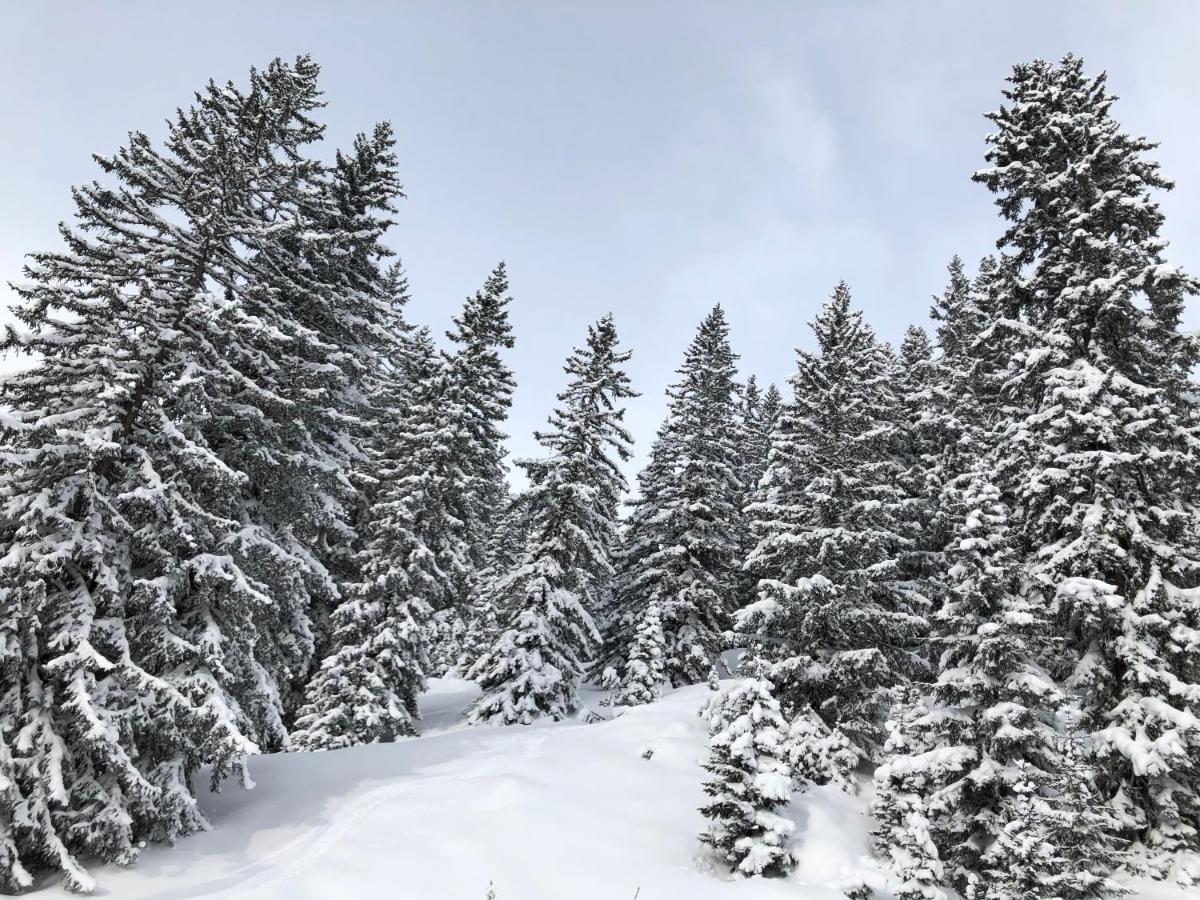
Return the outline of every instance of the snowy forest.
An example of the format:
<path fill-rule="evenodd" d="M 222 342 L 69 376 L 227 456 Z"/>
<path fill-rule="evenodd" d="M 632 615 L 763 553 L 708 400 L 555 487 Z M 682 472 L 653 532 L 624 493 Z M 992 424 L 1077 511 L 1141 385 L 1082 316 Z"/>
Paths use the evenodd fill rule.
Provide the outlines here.
<path fill-rule="evenodd" d="M 508 459 L 505 420 L 518 386 L 505 354 L 519 340 L 508 315 L 521 296 L 501 261 L 454 315 L 445 339 L 410 316 L 408 279 L 388 236 L 404 200 L 392 125 L 379 123 L 321 162 L 323 96 L 315 59 L 276 60 L 235 82 L 210 81 L 173 115 L 161 142 L 137 130 L 71 193 L 74 209 L 57 248 L 30 253 L 0 350 L 26 361 L 0 387 L 0 891 L 100 893 L 164 844 L 163 867 L 201 833 L 227 827 L 204 807 L 218 787 L 255 807 L 254 773 L 364 767 L 423 742 L 429 685 L 472 685 L 459 735 L 576 734 L 604 750 L 613 728 L 682 708 L 674 728 L 703 730 L 702 751 L 679 751 L 668 728 L 628 764 L 636 774 L 680 752 L 703 805 L 682 798 L 670 821 L 723 897 L 819 896 L 795 887 L 807 841 L 790 810 L 806 796 L 839 797 L 865 821 L 869 858 L 835 890 L 852 898 L 1099 898 L 1200 884 L 1200 401 L 1192 376 L 1200 346 L 1180 320 L 1200 281 L 1168 261 L 1157 195 L 1173 186 L 1154 160 L 1155 143 L 1122 130 L 1106 76 L 1070 55 L 997 72 L 997 102 L 973 180 L 994 199 L 996 252 L 979 261 L 947 260 L 944 289 L 897 347 L 880 338 L 855 305 L 852 270 L 840 284 L 797 286 L 816 311 L 788 384 L 762 384 L 737 348 L 723 306 L 713 305 L 682 352 L 662 423 L 634 485 L 622 473 L 636 440 L 625 423 L 631 354 L 612 315 L 579 324 L 577 346 L 547 349 L 564 358 L 562 386 L 531 458 Z M 407 892 L 401 865 L 378 896 L 525 898 L 484 872 L 474 894 Z M 702 897 L 699 889 L 660 886 L 640 898 Z M 297 776 L 278 790 L 305 794 L 312 781 Z M 386 802 L 405 817 L 401 791 Z"/>

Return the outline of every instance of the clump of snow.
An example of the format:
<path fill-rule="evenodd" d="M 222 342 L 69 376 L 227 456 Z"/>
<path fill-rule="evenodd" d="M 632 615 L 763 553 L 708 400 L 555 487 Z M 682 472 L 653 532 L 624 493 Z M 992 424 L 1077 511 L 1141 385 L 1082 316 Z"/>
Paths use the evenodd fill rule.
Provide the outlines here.
<path fill-rule="evenodd" d="M 813 787 L 780 811 L 795 823 L 796 871 L 787 879 L 736 879 L 695 837 L 707 824 L 699 809 L 707 800 L 702 790 L 708 730 L 696 710 L 713 695 L 704 683 L 683 689 L 598 724 L 565 723 L 503 728 L 462 728 L 462 714 L 478 693 L 470 682 L 435 678 L 422 702 L 424 736 L 395 743 L 324 752 L 279 754 L 253 760 L 254 791 L 201 792 L 200 802 L 213 827 L 170 848 L 149 847 L 133 868 L 98 867 L 99 895 L 128 900 L 203 898 L 254 900 L 316 900 L 383 897 L 422 900 L 484 900 L 491 882 L 497 900 L 637 900 L 715 900 L 729 898 L 832 900 L 868 876 L 870 823 L 863 802 L 834 787 Z M 56 887 L 38 897 L 72 897 Z"/>

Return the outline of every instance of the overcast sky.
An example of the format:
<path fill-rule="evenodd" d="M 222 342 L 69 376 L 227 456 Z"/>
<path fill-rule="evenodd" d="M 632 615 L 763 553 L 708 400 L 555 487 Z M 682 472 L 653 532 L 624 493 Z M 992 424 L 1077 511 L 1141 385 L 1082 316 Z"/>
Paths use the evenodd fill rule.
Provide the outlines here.
<path fill-rule="evenodd" d="M 23 253 L 56 245 L 55 222 L 71 213 L 68 186 L 96 175 L 90 153 L 113 151 L 131 128 L 162 134 L 161 122 L 209 78 L 241 80 L 249 66 L 307 51 L 322 65 L 330 149 L 383 118 L 395 123 L 406 197 L 390 242 L 404 260 L 414 292 L 413 317 L 443 332 L 450 316 L 500 258 L 510 265 L 517 347 L 509 356 L 520 384 L 509 428 L 515 454 L 536 452 L 532 438 L 562 385 L 561 361 L 591 321 L 612 310 L 624 343 L 635 351 L 630 374 L 643 396 L 629 407 L 640 460 L 663 412 L 663 392 L 698 321 L 718 301 L 727 309 L 744 372 L 782 383 L 793 367 L 793 348 L 811 342 L 807 324 L 839 278 L 845 280 L 881 336 L 896 341 L 908 323 L 926 321 L 930 295 L 942 288 L 948 257 L 959 252 L 973 268 L 1001 231 L 987 191 L 968 177 L 983 161 L 986 111 L 997 106 L 1012 63 L 1076 51 L 1093 71 L 1105 69 L 1120 100 L 1114 113 L 1129 129 L 1161 142 L 1158 157 L 1178 188 L 1164 198 L 1171 260 L 1200 273 L 1200 4 L 1188 2 L 602 3 L 252 3 L 8 2 L 0 8 L 0 280 L 18 280 Z"/>

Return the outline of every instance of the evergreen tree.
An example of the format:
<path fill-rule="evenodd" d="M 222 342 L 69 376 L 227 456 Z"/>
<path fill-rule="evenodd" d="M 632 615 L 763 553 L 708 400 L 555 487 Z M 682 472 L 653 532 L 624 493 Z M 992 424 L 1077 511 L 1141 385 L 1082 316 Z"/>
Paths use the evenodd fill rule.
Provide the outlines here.
<path fill-rule="evenodd" d="M 1061 725 L 1069 712 L 1048 668 L 1061 649 L 1045 609 L 1021 595 L 1016 545 L 1007 510 L 987 475 L 992 459 L 986 459 L 964 494 L 965 516 L 950 556 L 950 598 L 938 617 L 939 676 L 927 696 L 910 692 L 910 702 L 898 709 L 887 748 L 889 757 L 876 772 L 875 814 L 880 826 L 877 837 L 894 873 L 893 892 L 903 898 L 939 897 L 948 885 L 968 897 L 1005 898 L 1027 896 L 1092 897 L 1114 890 L 1103 874 L 1114 851 L 1101 838 L 1106 821 L 1089 796 L 1087 778 Z"/>
<path fill-rule="evenodd" d="M 768 466 L 771 443 L 771 437 L 775 430 L 783 407 L 782 395 L 776 385 L 772 383 L 761 395 L 752 416 L 747 408 L 744 420 L 747 433 L 746 445 L 742 455 L 743 470 L 742 475 L 743 483 L 748 497 L 752 497 Z"/>
<path fill-rule="evenodd" d="M 901 518 L 907 543 L 901 559 L 905 573 L 919 582 L 932 599 L 937 590 L 935 579 L 940 573 L 939 558 L 944 538 L 934 527 L 939 511 L 939 498 L 945 473 L 938 458 L 947 444 L 935 398 L 943 385 L 942 370 L 934 355 L 934 346 L 925 330 L 916 326 L 909 326 L 905 333 L 898 356 L 895 378 L 898 394 L 898 458 L 903 470 L 899 481 L 904 494 Z"/>
<path fill-rule="evenodd" d="M 723 696 L 711 716 L 713 732 L 704 769 L 713 776 L 704 789 L 713 800 L 700 811 L 714 822 L 700 840 L 716 849 L 732 870 L 746 876 L 785 876 L 796 862 L 786 845 L 795 825 L 775 811 L 790 801 L 793 789 L 792 774 L 785 757 L 787 726 L 767 681 L 752 678 L 744 680 Z"/>
<path fill-rule="evenodd" d="M 962 520 L 962 508 L 954 502 L 963 479 L 968 479 L 988 448 L 985 436 L 990 427 L 996 402 L 996 368 L 1007 348 L 1002 336 L 991 327 L 1000 314 L 991 303 L 992 283 L 1005 277 L 991 257 L 981 262 L 977 282 L 973 287 L 966 274 L 960 257 L 954 256 L 948 266 L 949 280 L 943 293 L 933 299 L 930 315 L 937 324 L 936 335 L 938 352 L 931 375 L 926 408 L 920 416 L 917 437 L 919 457 L 929 474 L 925 484 L 930 511 L 927 544 L 934 555 L 929 564 L 936 570 L 945 570 L 944 553 Z M 985 314 L 983 304 L 994 312 Z"/>
<path fill-rule="evenodd" d="M 498 511 L 503 510 L 507 492 L 504 466 L 506 434 L 500 429 L 511 405 L 515 382 L 511 371 L 504 362 L 499 351 L 513 347 L 514 341 L 507 311 L 511 300 L 506 265 L 502 262 L 491 272 L 482 289 L 467 299 L 460 314 L 453 319 L 454 328 L 446 334 L 455 348 L 444 356 L 446 391 L 443 401 L 443 415 L 453 423 L 458 454 L 464 477 L 462 513 L 470 535 L 472 558 L 477 569 L 486 565 L 487 546 Z"/>
<path fill-rule="evenodd" d="M 464 657 L 469 630 L 468 616 L 471 612 L 456 605 L 436 610 L 431 616 L 427 628 L 427 636 L 429 647 L 429 674 L 436 677 L 450 676 L 455 673 L 459 660 Z"/>
<path fill-rule="evenodd" d="M 668 390 L 669 410 L 654 446 L 650 464 L 639 479 L 642 492 L 629 523 L 621 573 L 616 585 L 617 633 L 605 657 L 624 675 L 624 664 L 648 608 L 656 604 L 665 638 L 665 663 L 668 680 L 675 686 L 702 682 L 724 646 L 723 632 L 737 603 L 742 487 L 739 476 L 736 370 L 724 312 L 718 305 L 702 322 L 678 372 L 681 379 Z"/>
<path fill-rule="evenodd" d="M 889 690 L 923 668 L 919 642 L 926 631 L 925 599 L 906 582 L 898 557 L 906 548 L 899 458 L 896 451 L 898 406 L 894 385 L 895 362 L 857 312 L 851 311 L 849 290 L 843 282 L 812 324 L 819 346 L 818 352 L 799 351 L 793 403 L 783 412 L 773 442 L 761 500 L 749 508 L 758 544 L 746 565 L 759 576 L 759 599 L 738 614 L 739 629 L 763 635 L 757 655 L 789 715 L 811 707 L 826 725 L 843 733 L 861 757 L 871 759 L 881 742 Z"/>
<path fill-rule="evenodd" d="M 347 599 L 334 611 L 335 646 L 311 684 L 293 736 L 298 749 L 333 749 L 414 734 L 418 695 L 425 685 L 427 630 L 431 609 L 453 595 L 462 572 L 470 565 L 468 547 L 457 520 L 448 512 L 445 491 L 456 483 L 457 471 L 453 443 L 440 412 L 436 354 L 427 331 L 422 330 L 412 338 L 404 364 L 392 366 L 393 382 L 381 378 L 379 406 L 390 396 L 391 421 L 377 423 L 384 431 L 383 449 L 373 465 L 373 501 L 360 530 L 364 540 L 356 562 L 364 578 L 349 588 Z M 407 369 L 408 378 L 400 378 L 400 369 Z"/>
<path fill-rule="evenodd" d="M 600 637 L 591 618 L 598 594 L 612 575 L 612 554 L 618 538 L 617 505 L 626 486 L 617 462 L 628 459 L 632 441 L 623 424 L 623 400 L 635 396 L 623 368 L 631 354 L 620 350 L 611 315 L 589 327 L 586 348 L 573 351 L 564 368 L 570 380 L 551 416 L 549 430 L 535 435 L 549 455 L 519 462 L 528 475 L 529 539 L 521 560 L 498 585 L 504 604 L 517 612 L 493 649 L 476 663 L 471 673 L 485 691 L 469 713 L 472 723 L 527 724 L 539 718 L 563 719 L 578 710 L 577 682 Z"/>
<path fill-rule="evenodd" d="M 476 578 L 476 589 L 460 643 L 460 651 L 455 666 L 456 671 L 466 673 L 495 643 L 511 618 L 514 610 L 506 608 L 504 592 L 498 589 L 503 577 L 520 561 L 527 542 L 529 527 L 529 504 L 524 494 L 509 497 L 504 510 L 495 523 L 485 552 L 485 565 Z"/>
<path fill-rule="evenodd" d="M 491 272 L 482 289 L 467 299 L 448 336 L 454 350 L 442 354 L 440 413 L 447 424 L 457 460 L 457 475 L 446 488 L 447 507 L 458 520 L 468 543 L 470 563 L 460 574 L 457 589 L 434 614 L 430 629 L 430 673 L 440 676 L 457 667 L 476 640 L 468 632 L 482 593 L 491 588 L 483 572 L 488 566 L 488 547 L 507 494 L 504 465 L 506 436 L 500 428 L 512 403 L 514 380 L 500 353 L 514 344 L 508 317 L 509 289 L 506 266 L 503 261 Z"/>
<path fill-rule="evenodd" d="M 741 432 L 739 452 L 739 478 L 742 488 L 741 505 L 743 509 L 756 499 L 759 484 L 768 464 L 772 435 L 782 408 L 782 397 L 776 386 L 772 383 L 764 393 L 759 390 L 756 377 L 751 374 L 743 390 L 739 425 Z M 743 607 L 755 599 L 757 588 L 757 576 L 743 567 L 739 577 L 737 608 Z M 755 547 L 757 541 L 749 529 L 743 525 L 740 531 L 740 547 L 739 556 L 743 561 Z"/>
<path fill-rule="evenodd" d="M 1000 245 L 1021 269 L 1007 302 L 1018 344 L 1004 381 L 1027 414 L 1013 418 L 1004 430 L 997 473 L 1019 524 L 1031 605 L 1053 607 L 1055 629 L 1068 637 L 1058 674 L 1078 709 L 1095 751 L 1102 799 L 1116 808 L 1120 834 L 1163 854 L 1200 847 L 1200 640 L 1200 606 L 1195 599 L 1200 561 L 1195 502 L 1197 435 L 1188 375 L 1196 360 L 1195 341 L 1178 330 L 1185 297 L 1200 289 L 1196 280 L 1164 260 L 1163 216 L 1151 192 L 1172 187 L 1147 155 L 1155 145 L 1124 133 L 1113 117 L 1104 75 L 1088 77 L 1079 59 L 1070 55 L 1057 64 L 1037 61 L 1015 67 L 1001 108 L 989 115 L 997 130 L 989 136 L 988 167 L 974 176 L 996 194 L 996 204 L 1009 225 Z"/>
<path fill-rule="evenodd" d="M 614 555 L 615 572 L 609 606 L 600 608 L 597 623 L 602 633 L 602 646 L 591 668 L 592 677 L 598 679 L 606 690 L 619 690 L 626 663 L 647 606 L 642 606 L 631 593 L 631 586 L 646 566 L 649 558 L 660 550 L 650 529 L 650 520 L 656 515 L 658 491 L 667 483 L 667 474 L 672 463 L 664 422 L 650 448 L 648 463 L 637 476 L 639 488 L 637 497 L 629 502 L 630 512 L 625 523 L 621 542 Z"/>
<path fill-rule="evenodd" d="M 16 314 L 26 330 L 8 329 L 2 350 L 30 354 L 37 362 L 0 386 L 0 404 L 9 410 L 4 424 L 0 574 L 0 740 L 4 787 L 0 794 L 0 874 L 6 890 L 23 888 L 37 869 L 58 869 L 72 890 L 93 888 L 80 858 L 130 862 L 145 839 L 167 841 L 205 826 L 190 783 L 203 765 L 215 784 L 243 770 L 246 755 L 286 743 L 282 696 L 306 668 L 313 644 L 305 608 L 330 580 L 306 548 L 255 502 L 255 485 L 277 484 L 289 502 L 307 492 L 275 451 L 291 444 L 279 433 L 292 343 L 305 346 L 303 328 L 267 298 L 281 286 L 276 264 L 302 243 L 327 239 L 306 215 L 323 170 L 303 152 L 322 132 L 311 115 L 320 106 L 315 64 L 303 57 L 251 73 L 248 88 L 211 83 L 171 123 L 161 149 L 138 131 L 111 157 L 97 157 L 111 184 L 91 183 L 74 190 L 77 226 L 61 228 L 66 250 L 34 255 Z M 257 466 L 242 468 L 229 446 L 244 437 L 257 441 Z"/>
<path fill-rule="evenodd" d="M 628 706 L 650 703 L 659 697 L 665 680 L 664 651 L 665 640 L 657 605 L 652 603 L 647 609 L 642 618 L 625 666 L 625 675 L 615 702 Z"/>
<path fill-rule="evenodd" d="M 973 287 L 960 256 L 954 255 L 946 268 L 949 276 L 946 288 L 940 296 L 935 296 L 930 311 L 930 318 L 938 323 L 936 328 L 937 344 L 944 361 L 960 361 L 973 358 L 978 352 L 976 345 L 991 317 L 978 305 L 980 290 L 978 285 Z M 985 274 L 995 268 L 995 259 L 987 258 L 980 265 L 980 273 Z"/>
<path fill-rule="evenodd" d="M 375 404 L 376 376 L 408 378 L 408 374 L 394 368 L 397 355 L 403 355 L 412 330 L 403 317 L 409 289 L 400 265 L 385 265 L 392 253 L 381 243 L 385 232 L 392 225 L 396 199 L 402 196 L 396 173 L 393 132 L 389 123 L 380 123 L 370 135 L 358 134 L 349 152 L 337 151 L 334 163 L 311 200 L 310 219 L 321 224 L 328 238 L 304 255 L 304 269 L 320 277 L 320 302 L 312 302 L 300 294 L 289 308 L 292 315 L 321 339 L 314 344 L 312 358 L 289 382 L 296 408 L 315 421 L 308 429 L 322 447 L 325 462 L 312 482 L 320 486 L 319 503 L 322 514 L 303 519 L 309 526 L 306 542 L 312 544 L 340 591 L 362 579 L 356 564 L 356 525 L 363 508 L 370 504 L 370 454 L 380 433 L 387 430 L 377 424 L 390 413 Z M 328 608 L 323 605 L 310 609 L 319 655 L 328 650 Z"/>
<path fill-rule="evenodd" d="M 769 433 L 763 434 L 759 427 L 763 395 L 758 386 L 756 376 L 752 374 L 741 388 L 738 409 L 738 419 L 740 444 L 738 450 L 738 464 L 739 478 L 745 490 L 749 490 L 757 481 L 752 481 L 754 472 L 760 462 L 765 470 L 766 456 L 769 451 Z"/>

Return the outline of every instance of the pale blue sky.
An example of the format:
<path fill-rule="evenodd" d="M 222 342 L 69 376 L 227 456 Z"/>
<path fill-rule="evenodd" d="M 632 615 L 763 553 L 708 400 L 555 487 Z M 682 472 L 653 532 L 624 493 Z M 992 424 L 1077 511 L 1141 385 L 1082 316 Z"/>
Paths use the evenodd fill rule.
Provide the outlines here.
<path fill-rule="evenodd" d="M 309 51 L 323 66 L 331 147 L 385 117 L 395 123 L 406 193 L 390 243 L 403 256 L 414 291 L 413 317 L 443 331 L 451 314 L 501 257 L 510 263 L 518 346 L 510 356 L 520 387 L 508 429 L 517 455 L 535 450 L 532 438 L 562 385 L 561 360 L 588 323 L 611 309 L 624 341 L 635 353 L 630 372 L 643 397 L 630 405 L 641 460 L 663 410 L 662 393 L 697 322 L 716 301 L 726 306 L 744 371 L 782 382 L 793 368 L 793 347 L 810 343 L 806 323 L 841 277 L 882 335 L 895 341 L 909 322 L 925 320 L 930 295 L 942 288 L 946 260 L 957 251 L 972 265 L 1000 233 L 987 191 L 968 178 L 983 162 L 986 111 L 998 105 L 1004 78 L 1014 61 L 1079 52 L 1092 70 L 1108 69 L 1123 124 L 1162 143 L 1158 158 L 1179 187 L 1164 199 L 1173 260 L 1200 272 L 1200 4 L 1071 2 L 753 3 L 252 3 L 6 2 L 0 12 L 0 281 L 18 278 L 23 253 L 56 244 L 55 222 L 70 213 L 68 186 L 96 174 L 89 153 L 112 151 L 133 127 L 161 134 L 161 122 L 209 77 L 241 79 L 249 65 Z"/>

